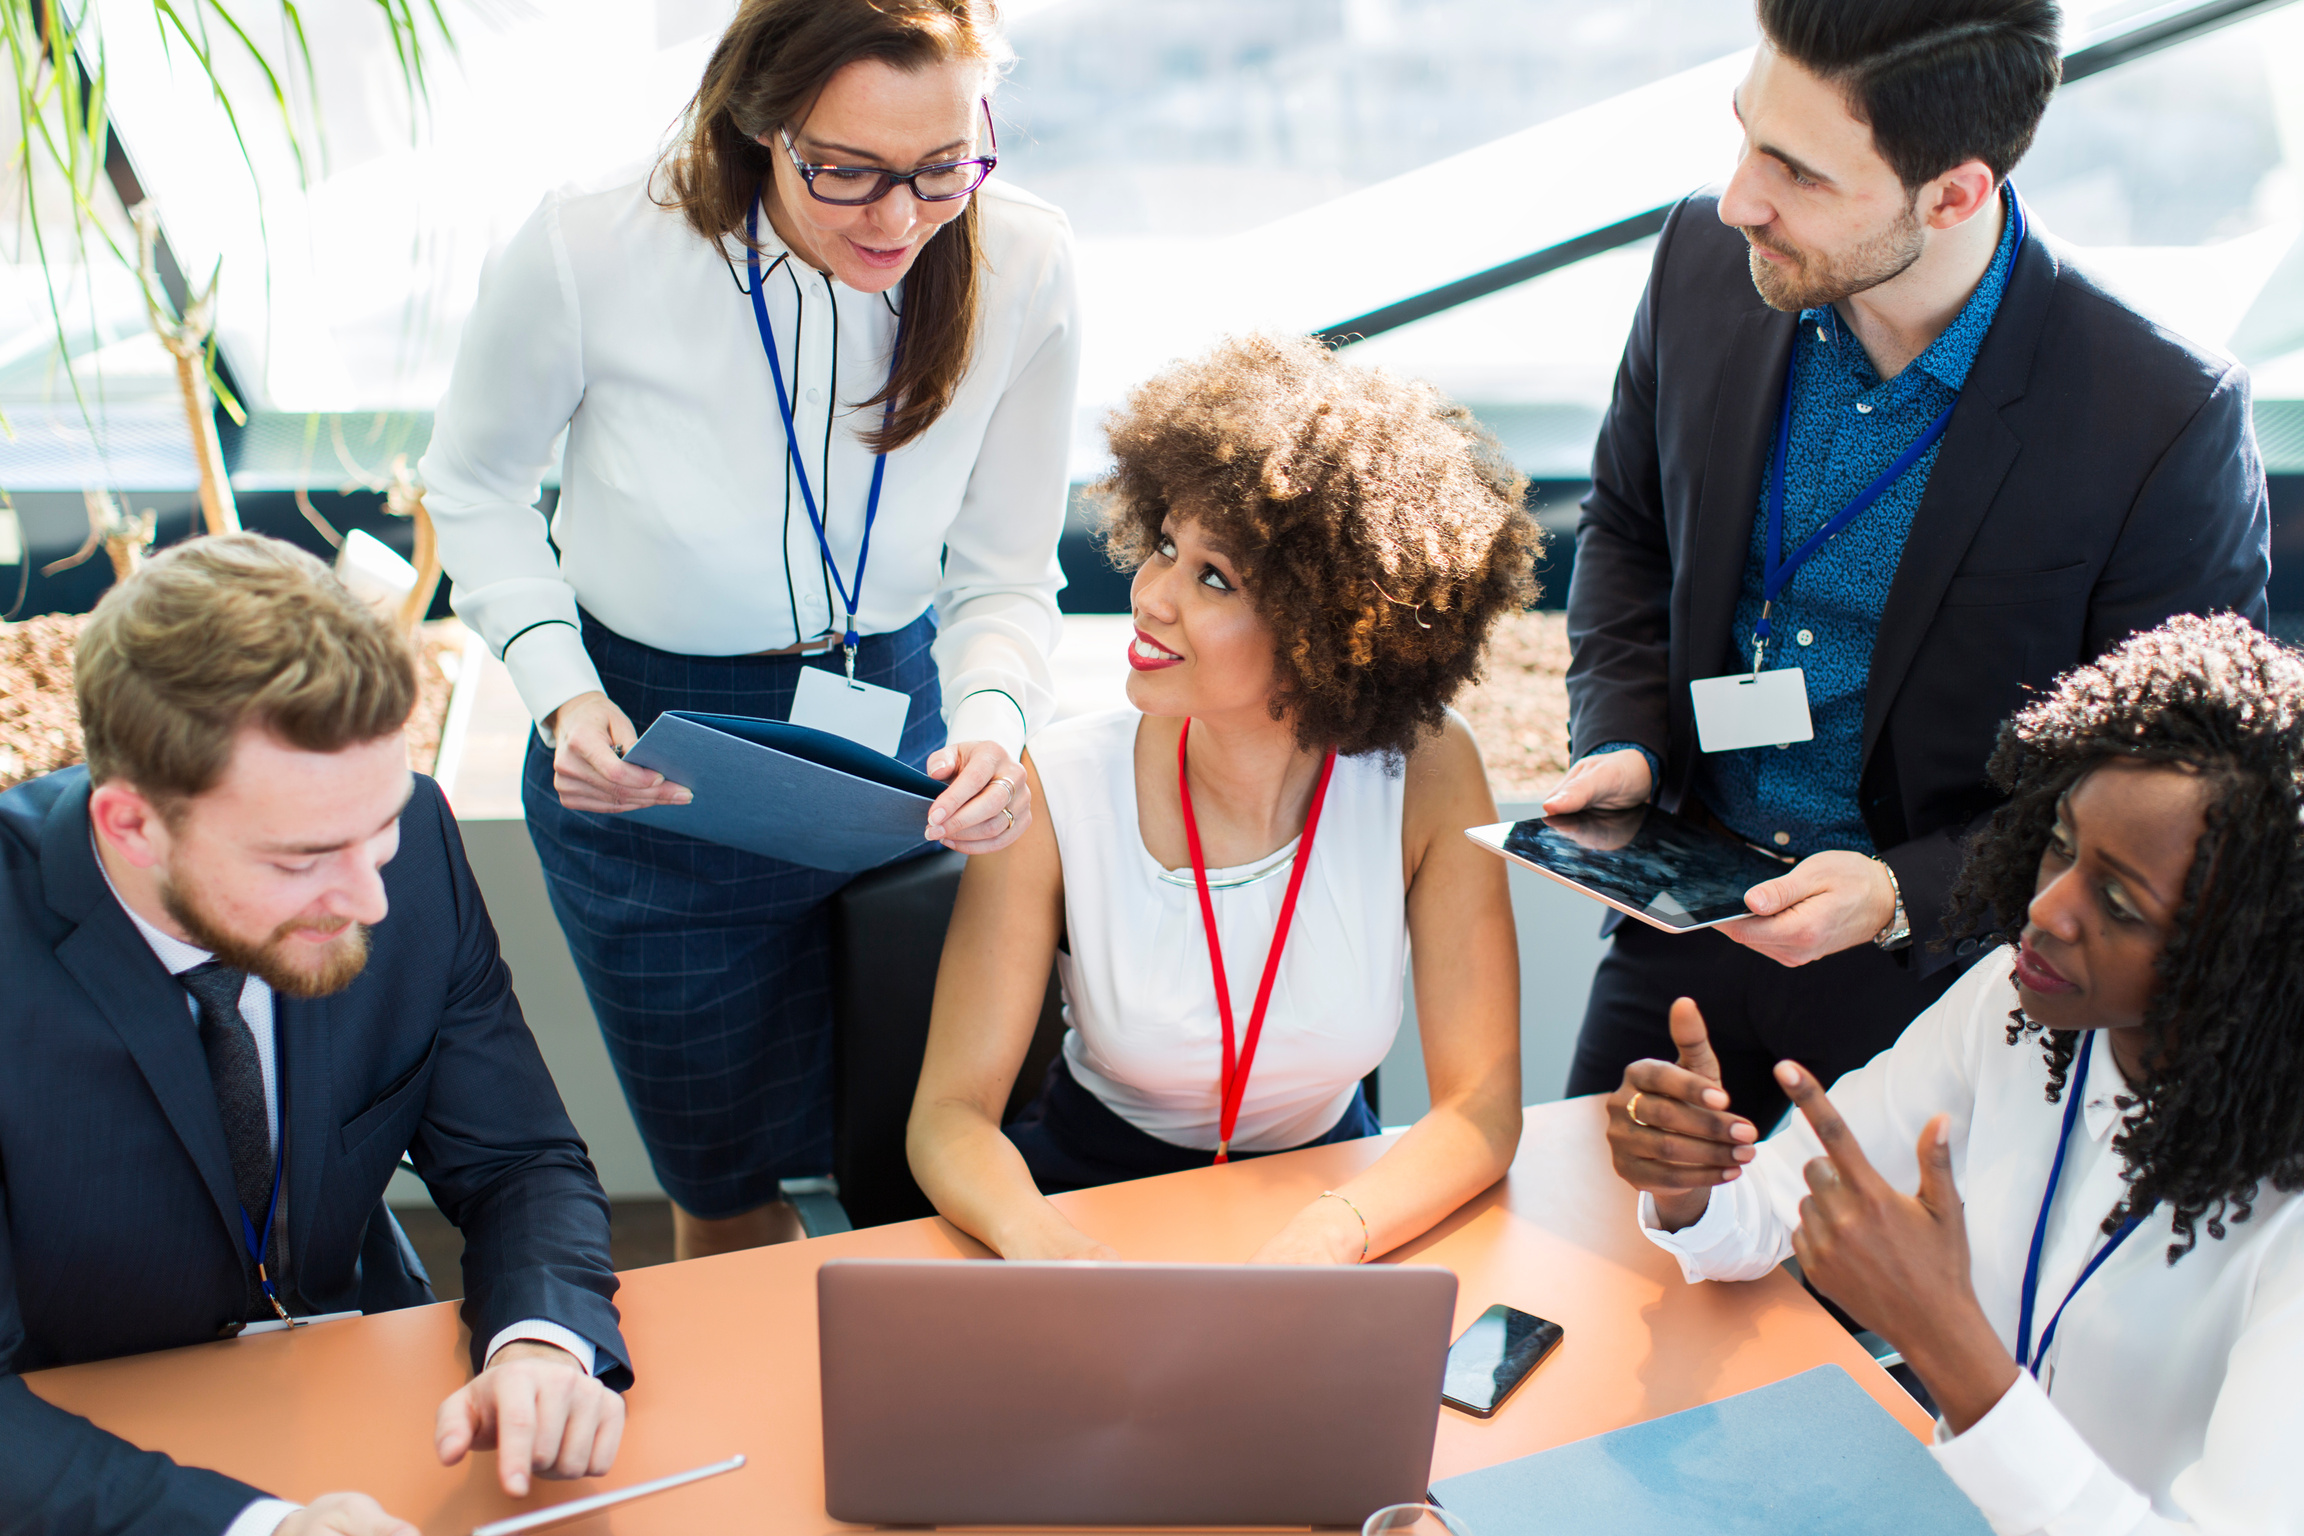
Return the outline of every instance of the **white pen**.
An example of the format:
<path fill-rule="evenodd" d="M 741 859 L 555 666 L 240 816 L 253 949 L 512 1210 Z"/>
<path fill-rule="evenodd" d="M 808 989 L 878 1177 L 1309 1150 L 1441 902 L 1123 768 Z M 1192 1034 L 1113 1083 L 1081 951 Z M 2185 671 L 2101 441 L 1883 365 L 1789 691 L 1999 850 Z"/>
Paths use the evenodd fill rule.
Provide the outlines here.
<path fill-rule="evenodd" d="M 512 1536 L 583 1517 L 612 1506 L 739 1469 L 747 1462 L 741 1453 L 719 1462 L 631 1486 L 563 1503 L 476 1527 L 471 1536 Z"/>

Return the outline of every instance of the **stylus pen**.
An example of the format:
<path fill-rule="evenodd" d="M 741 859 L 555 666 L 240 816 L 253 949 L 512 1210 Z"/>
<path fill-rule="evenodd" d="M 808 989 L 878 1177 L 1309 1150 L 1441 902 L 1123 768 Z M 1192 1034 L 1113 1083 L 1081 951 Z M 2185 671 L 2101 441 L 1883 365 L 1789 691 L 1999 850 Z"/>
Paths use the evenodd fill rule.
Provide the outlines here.
<path fill-rule="evenodd" d="M 745 1465 L 747 1459 L 740 1454 L 718 1462 L 632 1486 L 571 1501 L 477 1527 L 471 1536 L 511 1536 L 578 1519 L 612 1506 L 739 1469 Z"/>

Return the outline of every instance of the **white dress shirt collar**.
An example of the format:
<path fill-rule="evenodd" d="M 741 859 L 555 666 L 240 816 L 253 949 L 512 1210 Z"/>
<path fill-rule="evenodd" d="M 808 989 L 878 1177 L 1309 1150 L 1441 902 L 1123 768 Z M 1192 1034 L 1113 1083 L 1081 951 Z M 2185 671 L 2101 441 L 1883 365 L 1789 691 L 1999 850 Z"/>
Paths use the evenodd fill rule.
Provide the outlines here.
<path fill-rule="evenodd" d="M 99 853 L 98 862 L 108 888 L 152 950 L 172 976 L 179 976 L 213 959 L 212 953 L 168 934 L 145 918 L 119 891 Z"/>

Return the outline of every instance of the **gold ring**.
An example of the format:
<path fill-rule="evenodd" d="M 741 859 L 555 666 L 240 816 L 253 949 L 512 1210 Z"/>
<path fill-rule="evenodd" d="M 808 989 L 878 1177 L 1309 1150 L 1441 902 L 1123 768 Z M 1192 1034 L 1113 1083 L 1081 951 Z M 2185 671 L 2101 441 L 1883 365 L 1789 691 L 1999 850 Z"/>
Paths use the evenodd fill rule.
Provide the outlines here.
<path fill-rule="evenodd" d="M 1643 1120 L 1637 1115 L 1637 1104 L 1644 1094 L 1640 1091 L 1635 1091 L 1631 1099 L 1627 1102 L 1626 1111 L 1628 1118 L 1633 1124 L 1646 1128 L 1655 1128 Z"/>
<path fill-rule="evenodd" d="M 1015 819 L 1012 811 L 1004 807 L 1003 813 L 1007 820 L 1004 832 L 1013 831 L 1015 824 Z"/>
<path fill-rule="evenodd" d="M 997 776 L 989 782 L 1005 785 L 1007 789 L 1006 804 L 1012 807 L 1016 784 L 1005 776 Z"/>

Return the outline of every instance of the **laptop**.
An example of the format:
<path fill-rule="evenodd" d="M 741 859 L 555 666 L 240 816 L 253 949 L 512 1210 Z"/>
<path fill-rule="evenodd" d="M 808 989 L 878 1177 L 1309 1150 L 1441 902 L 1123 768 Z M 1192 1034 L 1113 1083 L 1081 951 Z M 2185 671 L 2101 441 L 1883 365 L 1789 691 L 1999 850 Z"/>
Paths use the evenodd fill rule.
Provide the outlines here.
<path fill-rule="evenodd" d="M 1341 1525 L 1356 1528 L 1377 1508 L 1425 1496 L 1458 1283 L 1446 1268 L 1389 1265 L 1341 1267 L 834 1259 L 818 1270 L 819 1327 L 827 1510 L 838 1520 L 863 1524 L 1098 1525 Z"/>

